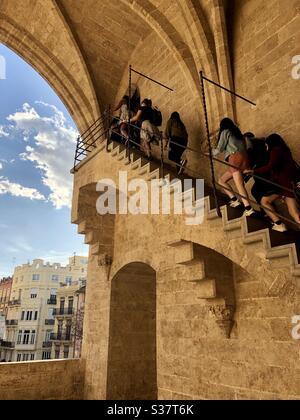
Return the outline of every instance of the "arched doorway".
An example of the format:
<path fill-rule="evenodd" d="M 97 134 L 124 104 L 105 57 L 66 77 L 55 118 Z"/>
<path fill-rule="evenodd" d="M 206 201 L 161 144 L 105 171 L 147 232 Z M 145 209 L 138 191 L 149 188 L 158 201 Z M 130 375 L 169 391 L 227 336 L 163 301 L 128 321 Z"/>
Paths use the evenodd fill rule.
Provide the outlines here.
<path fill-rule="evenodd" d="M 109 344 L 107 386 L 107 400 L 143 400 L 157 399 L 157 364 L 156 341 L 156 273 L 150 266 L 140 263 L 132 263 L 121 269 L 112 281 Z"/>

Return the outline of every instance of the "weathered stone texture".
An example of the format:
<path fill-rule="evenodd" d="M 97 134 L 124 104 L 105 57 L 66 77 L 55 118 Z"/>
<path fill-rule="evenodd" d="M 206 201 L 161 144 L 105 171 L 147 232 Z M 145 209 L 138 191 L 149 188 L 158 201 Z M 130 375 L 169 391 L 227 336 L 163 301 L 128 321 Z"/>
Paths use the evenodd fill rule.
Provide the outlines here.
<path fill-rule="evenodd" d="M 25 363 L 0 364 L 0 400 L 79 400 L 83 398 L 83 393 L 84 371 L 82 362 L 78 360 L 71 360 L 67 361 L 53 361 Z"/>

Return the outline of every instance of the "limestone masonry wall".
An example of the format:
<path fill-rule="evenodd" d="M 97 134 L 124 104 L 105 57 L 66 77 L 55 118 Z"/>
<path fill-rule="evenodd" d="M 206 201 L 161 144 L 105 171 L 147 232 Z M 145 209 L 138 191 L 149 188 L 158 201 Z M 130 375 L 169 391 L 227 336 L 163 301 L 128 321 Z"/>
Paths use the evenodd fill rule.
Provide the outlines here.
<path fill-rule="evenodd" d="M 81 362 L 78 360 L 73 360 L 63 361 L 53 361 L 24 363 L 0 364 L 0 400 L 77 400 L 82 399 L 83 393 L 83 371 Z"/>
<path fill-rule="evenodd" d="M 236 101 L 238 119 L 244 131 L 255 131 L 260 137 L 275 132 L 280 132 L 291 146 L 296 158 L 300 160 L 299 136 L 300 124 L 300 103 L 299 99 L 300 81 L 292 79 L 292 58 L 300 53 L 300 4 L 298 0 L 271 0 L 263 2 L 259 0 L 243 1 L 238 0 L 229 2 L 231 6 L 228 13 L 228 29 L 231 41 L 230 53 L 232 57 L 235 87 L 240 92 L 257 102 L 257 109 L 255 110 L 241 101 Z"/>

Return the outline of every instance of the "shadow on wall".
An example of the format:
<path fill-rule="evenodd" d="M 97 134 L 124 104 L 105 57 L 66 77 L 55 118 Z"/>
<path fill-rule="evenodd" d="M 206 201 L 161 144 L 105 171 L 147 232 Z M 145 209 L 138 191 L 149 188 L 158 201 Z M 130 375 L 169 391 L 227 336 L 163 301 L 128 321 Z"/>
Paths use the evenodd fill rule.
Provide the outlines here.
<path fill-rule="evenodd" d="M 156 272 L 150 267 L 141 263 L 132 263 L 121 270 L 112 281 L 109 344 L 109 351 L 107 385 L 107 400 L 157 400 L 157 394 L 156 320 Z"/>

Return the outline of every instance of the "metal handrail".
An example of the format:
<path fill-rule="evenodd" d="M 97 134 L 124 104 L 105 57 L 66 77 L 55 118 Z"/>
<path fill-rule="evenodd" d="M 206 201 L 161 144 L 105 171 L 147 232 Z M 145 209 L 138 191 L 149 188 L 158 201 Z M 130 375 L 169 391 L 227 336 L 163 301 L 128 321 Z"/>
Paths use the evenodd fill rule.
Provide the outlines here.
<path fill-rule="evenodd" d="M 88 148 L 83 150 L 82 152 L 76 155 L 75 162 L 75 169 L 76 167 L 76 161 L 81 162 L 78 158 L 83 155 L 87 156 L 90 151 L 89 148 L 92 147 L 96 147 L 95 145 L 100 138 L 104 136 L 105 133 L 112 132 L 117 132 L 110 128 L 109 128 L 103 130 L 99 136 L 95 138 L 93 142 L 87 144 L 83 142 L 84 146 L 88 145 Z M 283 190 L 293 194 L 300 197 L 300 192 L 293 190 L 275 182 L 255 174 L 252 175 L 253 178 L 264 182 L 274 187 L 279 188 Z M 256 202 L 252 200 L 248 197 L 243 196 L 237 192 L 232 189 L 226 188 L 218 182 L 214 182 L 225 191 L 229 191 L 235 194 L 239 198 L 248 200 L 251 204 L 255 204 L 260 208 L 267 211 L 271 212 L 272 211 L 261 204 Z M 173 144 L 183 149 L 197 154 L 203 157 L 210 159 L 210 155 L 202 151 L 197 150 L 188 146 L 186 147 L 182 145 L 171 140 L 169 140 L 169 144 Z M 229 168 L 238 169 L 238 167 L 218 158 L 212 156 L 212 160 Z M 130 144 L 140 147 L 140 144 L 131 139 L 124 136 L 120 133 L 118 133 L 121 138 L 124 138 L 125 142 L 127 145 L 128 150 L 130 150 Z M 284 220 L 299 227 L 297 223 L 294 221 L 281 215 L 274 211 L 272 213 Z M 145 130 L 140 127 L 131 123 L 127 122 L 126 124 L 131 127 L 140 131 Z M 161 133 L 158 135 L 152 135 L 159 141 L 163 141 L 163 137 Z M 110 115 L 104 115 L 102 119 L 103 123 L 107 118 L 110 123 Z M 163 170 L 164 164 L 163 153 L 161 153 L 161 166 Z M 200 175 L 196 172 L 189 168 L 187 168 L 190 173 L 194 173 L 196 177 Z M 174 162 L 173 162 L 176 167 L 182 167 Z M 114 119 L 121 121 L 119 117 L 114 117 Z"/>
<path fill-rule="evenodd" d="M 300 192 L 295 191 L 289 188 L 282 186 L 282 185 L 270 180 L 255 174 L 252 175 L 253 178 L 258 180 L 263 181 L 277 188 L 283 189 L 288 192 L 299 195 L 300 198 Z M 177 146 L 183 149 L 197 154 L 207 158 L 210 158 L 209 154 L 192 148 L 188 146 L 186 147 L 180 144 L 173 141 L 169 140 L 169 143 Z M 240 168 L 229 163 L 223 160 L 213 157 L 213 161 L 217 162 L 223 165 L 233 169 L 240 169 Z M 132 124 L 130 124 L 130 126 L 140 131 L 145 130 L 143 131 L 148 131 L 142 128 Z M 160 136 L 156 135 L 152 136 L 155 137 L 159 140 L 161 140 L 161 134 Z M 136 145 L 140 145 L 135 142 L 133 142 L 130 138 L 129 140 L 130 143 L 134 143 Z M 119 133 L 120 137 L 126 138 L 120 134 Z M 117 116 L 115 119 L 120 120 Z"/>
<path fill-rule="evenodd" d="M 218 182 L 215 184 L 220 187 L 224 190 L 229 191 L 235 194 L 239 198 L 248 200 L 252 204 L 257 205 L 261 209 L 270 212 L 279 217 L 283 220 L 298 227 L 299 227 L 298 223 L 280 214 L 275 211 L 272 211 L 260 203 L 259 203 L 249 198 L 251 197 L 246 197 L 237 192 L 233 189 L 226 188 Z M 300 196 L 300 192 L 297 192 L 291 189 L 285 187 L 272 181 L 259 176 L 253 173 L 253 178 L 263 181 L 277 188 L 280 188 L 292 193 Z M 184 149 L 184 150 L 188 150 L 209 159 L 209 155 L 201 151 L 198 151 L 190 147 L 186 147 L 180 144 L 173 141 L 169 140 L 169 143 L 173 144 Z M 214 157 L 213 156 L 213 160 L 227 167 L 230 167 L 235 169 L 239 169 L 239 168 L 227 162 Z M 130 143 L 136 146 L 140 146 L 141 145 L 132 140 L 125 137 L 118 133 L 119 135 Z M 199 173 L 189 168 L 187 168 L 190 173 L 194 173 L 195 176 L 199 176 Z M 140 127 L 131 124 L 129 125 L 140 131 L 144 130 Z M 155 135 L 153 136 L 163 142 L 162 136 Z M 172 162 L 175 166 L 181 168 L 181 165 L 174 162 Z M 161 162 L 162 166 L 164 163 L 162 160 Z M 118 119 L 117 117 L 114 118 Z"/>

